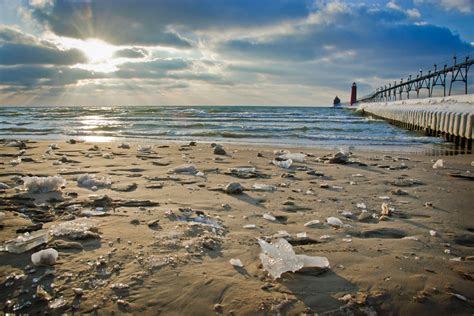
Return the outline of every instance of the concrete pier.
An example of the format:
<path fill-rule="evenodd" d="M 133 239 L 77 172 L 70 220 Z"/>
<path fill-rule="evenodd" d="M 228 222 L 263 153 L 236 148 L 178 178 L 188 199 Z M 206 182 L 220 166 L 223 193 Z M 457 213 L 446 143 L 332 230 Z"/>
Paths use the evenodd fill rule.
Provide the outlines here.
<path fill-rule="evenodd" d="M 462 96 L 441 98 L 432 98 L 420 100 L 408 100 L 392 102 L 372 103 L 360 103 L 357 109 L 360 113 L 383 119 L 394 125 L 410 130 L 424 131 L 427 136 L 444 137 L 447 141 L 452 142 L 461 149 L 472 150 L 474 115 L 474 95 L 466 95 Z"/>

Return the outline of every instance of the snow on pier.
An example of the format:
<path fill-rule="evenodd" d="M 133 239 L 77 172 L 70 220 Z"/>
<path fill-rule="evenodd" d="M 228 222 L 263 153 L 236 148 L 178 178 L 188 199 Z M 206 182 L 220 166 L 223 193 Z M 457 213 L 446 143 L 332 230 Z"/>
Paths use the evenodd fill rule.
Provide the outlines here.
<path fill-rule="evenodd" d="M 438 97 L 422 99 L 414 99 L 395 101 L 358 103 L 357 111 L 370 115 L 382 118 L 395 125 L 412 130 L 423 130 L 427 135 L 434 136 L 444 136 L 449 141 L 453 142 L 462 147 L 467 146 L 470 150 L 472 147 L 474 116 L 474 94 L 463 95 L 444 97 Z"/>

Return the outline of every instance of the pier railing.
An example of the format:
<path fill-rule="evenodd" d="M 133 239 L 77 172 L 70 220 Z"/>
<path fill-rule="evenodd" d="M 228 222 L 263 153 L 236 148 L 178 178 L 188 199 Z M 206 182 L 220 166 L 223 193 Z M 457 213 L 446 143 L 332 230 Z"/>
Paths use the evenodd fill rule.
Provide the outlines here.
<path fill-rule="evenodd" d="M 450 96 L 453 92 L 452 88 L 455 82 L 464 82 L 464 94 L 468 94 L 468 75 L 470 66 L 474 64 L 474 60 L 468 56 L 459 64 L 455 55 L 453 58 L 453 65 L 449 67 L 445 64 L 443 68 L 438 69 L 438 65 L 434 64 L 434 70 L 424 74 L 422 70 L 420 70 L 418 75 L 414 78 L 410 75 L 405 82 L 402 77 L 399 82 L 395 81 L 393 82 L 379 88 L 374 92 L 356 101 L 359 102 L 372 102 L 391 101 L 402 100 L 405 94 L 405 99 L 410 99 L 410 93 L 416 93 L 416 98 L 420 97 L 420 92 L 424 89 L 428 89 L 428 97 L 432 97 L 435 86 L 441 86 L 443 89 L 443 96 L 447 95 L 447 89 L 449 84 L 448 96 Z"/>

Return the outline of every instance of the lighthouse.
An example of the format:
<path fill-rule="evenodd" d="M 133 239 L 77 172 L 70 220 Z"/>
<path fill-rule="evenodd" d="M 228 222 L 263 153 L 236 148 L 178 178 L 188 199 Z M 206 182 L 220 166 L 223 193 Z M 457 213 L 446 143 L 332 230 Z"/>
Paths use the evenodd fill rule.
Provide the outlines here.
<path fill-rule="evenodd" d="M 356 103 L 357 101 L 357 86 L 355 82 L 352 85 L 351 92 L 350 105 L 352 105 Z"/>

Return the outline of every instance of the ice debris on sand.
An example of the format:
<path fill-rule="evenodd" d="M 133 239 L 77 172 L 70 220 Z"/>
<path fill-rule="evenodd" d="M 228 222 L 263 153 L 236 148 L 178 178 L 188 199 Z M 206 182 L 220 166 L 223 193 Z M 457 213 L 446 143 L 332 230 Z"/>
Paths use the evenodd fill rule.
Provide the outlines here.
<path fill-rule="evenodd" d="M 294 272 L 304 269 L 327 269 L 330 267 L 327 258 L 323 257 L 314 257 L 303 255 L 296 255 L 290 243 L 283 238 L 279 238 L 272 243 L 268 243 L 260 238 L 258 241 L 262 251 L 260 257 L 263 267 L 274 279 L 278 279 L 282 274 L 289 271 Z"/>
<path fill-rule="evenodd" d="M 117 146 L 119 148 L 126 149 L 130 149 L 130 145 L 127 143 L 122 143 Z"/>
<path fill-rule="evenodd" d="M 342 227 L 344 225 L 342 221 L 339 218 L 335 217 L 328 217 L 326 220 L 328 224 L 334 227 Z"/>
<path fill-rule="evenodd" d="M 75 219 L 75 220 L 64 222 L 57 225 L 52 226 L 50 231 L 52 236 L 61 237 L 66 237 L 72 239 L 100 238 L 95 222 L 91 220 L 81 219 Z"/>
<path fill-rule="evenodd" d="M 226 171 L 226 175 L 227 174 L 241 178 L 253 178 L 258 177 L 258 172 L 257 174 L 256 168 L 252 167 L 242 167 L 238 168 L 230 168 Z"/>
<path fill-rule="evenodd" d="M 22 177 L 23 183 L 23 189 L 30 193 L 44 193 L 58 191 L 67 184 L 66 180 L 60 176 L 56 176 L 40 177 L 35 176 L 31 177 Z"/>
<path fill-rule="evenodd" d="M 435 169 L 443 168 L 444 167 L 444 163 L 442 159 L 437 160 L 433 165 L 432 168 Z"/>
<path fill-rule="evenodd" d="M 243 265 L 240 259 L 237 259 L 233 258 L 229 260 L 229 262 L 232 266 L 240 268 L 243 268 Z"/>
<path fill-rule="evenodd" d="M 40 231 L 30 234 L 31 233 L 26 233 L 13 239 L 6 242 L 6 250 L 11 253 L 17 253 L 15 254 L 23 253 L 40 245 L 44 244 L 48 242 L 48 231 Z"/>
<path fill-rule="evenodd" d="M 306 227 L 314 227 L 320 225 L 320 221 L 318 220 L 312 220 L 307 222 L 303 225 Z"/>
<path fill-rule="evenodd" d="M 266 214 L 263 214 L 263 218 L 267 220 L 272 222 L 276 222 L 277 220 L 274 216 L 268 213 L 264 213 Z"/>
<path fill-rule="evenodd" d="M 170 169 L 169 169 L 168 173 L 174 173 L 191 174 L 195 174 L 199 172 L 199 171 L 195 165 L 193 164 L 183 164 Z"/>
<path fill-rule="evenodd" d="M 291 166 L 293 162 L 293 160 L 292 159 L 289 159 L 285 160 L 280 160 L 282 161 L 277 160 L 273 160 L 272 163 L 276 166 L 281 167 L 279 168 L 289 169 Z"/>
<path fill-rule="evenodd" d="M 143 146 L 139 145 L 137 148 L 138 151 L 144 153 L 152 153 L 153 151 L 153 147 L 151 145 L 147 146 Z"/>
<path fill-rule="evenodd" d="M 50 266 L 55 264 L 57 260 L 58 256 L 58 252 L 55 249 L 49 248 L 36 252 L 31 255 L 31 259 L 32 263 L 36 266 Z"/>
<path fill-rule="evenodd" d="M 303 163 L 306 157 L 306 154 L 298 153 L 286 153 L 284 154 L 279 156 L 280 159 L 285 160 L 293 160 L 291 161 L 296 162 Z"/>
<path fill-rule="evenodd" d="M 111 181 L 110 177 L 97 177 L 96 179 L 95 175 L 85 174 L 81 175 L 77 179 L 78 186 L 92 189 L 96 189 L 102 187 L 108 187 L 111 185 Z"/>
<path fill-rule="evenodd" d="M 277 188 L 275 186 L 271 185 L 255 183 L 255 184 L 252 185 L 252 190 L 254 191 L 267 192 L 271 192 L 276 191 Z"/>

